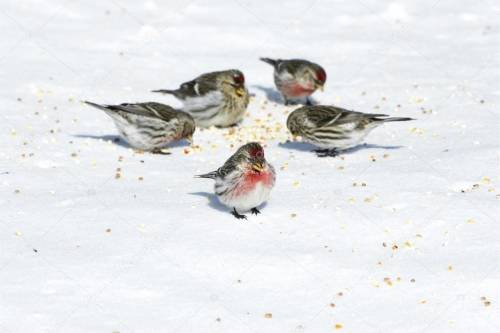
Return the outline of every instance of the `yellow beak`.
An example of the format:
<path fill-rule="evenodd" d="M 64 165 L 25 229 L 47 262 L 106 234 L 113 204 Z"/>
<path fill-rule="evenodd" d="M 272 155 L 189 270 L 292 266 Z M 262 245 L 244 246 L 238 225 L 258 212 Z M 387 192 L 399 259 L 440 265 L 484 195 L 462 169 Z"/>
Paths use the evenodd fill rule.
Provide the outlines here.
<path fill-rule="evenodd" d="M 238 86 L 235 84 L 231 82 L 227 81 L 223 81 L 223 83 L 230 85 L 235 88 L 235 93 L 240 97 L 241 97 L 245 94 L 245 90 L 244 87 Z"/>
<path fill-rule="evenodd" d="M 235 89 L 236 94 L 240 97 L 241 97 L 245 94 L 245 90 L 241 87 L 239 87 Z"/>
<path fill-rule="evenodd" d="M 252 165 L 252 170 L 253 170 L 259 173 L 263 171 L 264 169 L 264 165 L 263 167 L 262 163 L 258 162 L 253 164 Z"/>

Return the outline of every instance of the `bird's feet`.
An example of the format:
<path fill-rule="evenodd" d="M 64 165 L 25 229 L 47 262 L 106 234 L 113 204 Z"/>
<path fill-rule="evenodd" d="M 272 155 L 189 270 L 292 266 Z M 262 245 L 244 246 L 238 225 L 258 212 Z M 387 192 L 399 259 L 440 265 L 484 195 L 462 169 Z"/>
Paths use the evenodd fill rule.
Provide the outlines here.
<path fill-rule="evenodd" d="M 322 149 L 314 150 L 314 151 L 318 157 L 335 157 L 339 155 L 339 152 L 337 151 L 338 150 L 334 148 L 332 149 Z"/>
<path fill-rule="evenodd" d="M 251 213 L 255 215 L 261 214 L 261 213 L 258 209 L 254 207 L 254 208 L 251 209 Z"/>
<path fill-rule="evenodd" d="M 240 219 L 245 219 L 245 220 L 247 219 L 246 215 L 240 214 L 237 212 L 235 208 L 233 208 L 233 211 L 231 213 L 235 218 Z"/>
<path fill-rule="evenodd" d="M 165 151 L 161 149 L 157 148 L 158 149 L 154 149 L 150 152 L 153 154 L 164 155 L 170 155 L 171 153 L 167 151 Z"/>

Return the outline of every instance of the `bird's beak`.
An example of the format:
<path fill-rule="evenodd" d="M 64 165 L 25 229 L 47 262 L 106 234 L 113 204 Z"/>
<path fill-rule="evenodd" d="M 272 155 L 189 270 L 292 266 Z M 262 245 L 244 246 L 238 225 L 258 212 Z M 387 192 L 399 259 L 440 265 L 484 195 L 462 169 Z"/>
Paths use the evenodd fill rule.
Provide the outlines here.
<path fill-rule="evenodd" d="M 262 163 L 261 162 L 257 162 L 253 164 L 252 165 L 252 170 L 258 173 L 262 172 L 264 169 L 264 167 Z"/>
<path fill-rule="evenodd" d="M 238 95 L 240 97 L 244 96 L 245 92 L 245 90 L 243 86 L 239 85 L 233 83 L 228 81 L 224 81 L 224 83 L 231 85 L 235 90 L 236 95 Z"/>
<path fill-rule="evenodd" d="M 240 87 L 237 87 L 235 90 L 236 94 L 240 97 L 242 97 L 245 93 L 245 92 L 244 88 Z"/>
<path fill-rule="evenodd" d="M 315 88 L 321 90 L 319 91 L 323 91 L 324 89 L 324 83 L 318 80 L 315 80 Z"/>

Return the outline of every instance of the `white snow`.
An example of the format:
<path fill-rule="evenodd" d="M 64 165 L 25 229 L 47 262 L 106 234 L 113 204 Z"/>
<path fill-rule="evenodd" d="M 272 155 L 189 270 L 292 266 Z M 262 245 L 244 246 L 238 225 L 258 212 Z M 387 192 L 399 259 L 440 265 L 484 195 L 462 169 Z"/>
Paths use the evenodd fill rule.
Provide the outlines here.
<path fill-rule="evenodd" d="M 500 45 L 499 6 L 493 1 L 376 1 L 273 1 L 255 0 L 119 1 L 5 0 L 0 9 L 0 119 L 0 332 L 405 332 L 500 332 L 500 181 L 499 172 Z M 176 98 L 150 93 L 154 89 L 174 87 L 206 71 L 239 68 L 245 73 L 250 92 L 255 94 L 241 128 L 199 130 L 194 135 L 195 148 L 182 144 L 174 145 L 169 156 L 139 155 L 123 145 L 111 142 L 117 132 L 109 116 L 79 102 L 84 99 L 104 104 L 153 100 L 180 107 Z M 338 157 L 318 159 L 306 144 L 287 143 L 286 114 L 295 108 L 283 106 L 274 87 L 272 68 L 257 59 L 261 57 L 304 58 L 320 63 L 329 74 L 324 92 L 313 95 L 316 100 L 360 111 L 415 117 L 418 121 L 386 124 L 369 134 L 365 146 Z M 215 170 L 245 141 L 263 139 L 268 160 L 277 168 L 277 183 L 261 214 L 238 222 L 212 195 L 213 183 L 192 176 Z"/>

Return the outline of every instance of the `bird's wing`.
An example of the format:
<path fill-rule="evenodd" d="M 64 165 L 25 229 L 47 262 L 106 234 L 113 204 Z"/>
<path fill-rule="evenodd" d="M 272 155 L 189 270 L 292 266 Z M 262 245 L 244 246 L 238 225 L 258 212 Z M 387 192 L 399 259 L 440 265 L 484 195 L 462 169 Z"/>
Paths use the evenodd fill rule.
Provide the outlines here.
<path fill-rule="evenodd" d="M 339 108 L 326 106 L 317 106 L 310 108 L 307 112 L 307 119 L 310 126 L 315 128 L 329 126 L 336 123 L 343 115 L 345 110 Z"/>
<path fill-rule="evenodd" d="M 236 166 L 236 165 L 232 159 L 232 157 L 225 162 L 223 166 L 216 170 L 217 175 L 223 178 L 234 170 L 235 170 Z"/>
<path fill-rule="evenodd" d="M 316 127 L 327 127 L 332 125 L 346 127 L 356 127 L 360 124 L 374 121 L 378 117 L 387 116 L 383 114 L 367 114 L 349 110 L 333 106 L 315 106 L 307 115 L 308 120 Z"/>
<path fill-rule="evenodd" d="M 125 103 L 118 105 L 108 106 L 108 109 L 113 110 L 121 111 L 141 116 L 152 118 L 160 119 L 165 121 L 169 121 L 176 117 L 179 111 L 176 110 L 170 106 L 159 103 L 153 102 L 147 102 L 143 103 Z"/>
<path fill-rule="evenodd" d="M 238 151 L 230 157 L 224 164 L 223 166 L 214 171 L 207 173 L 208 174 L 199 175 L 196 177 L 203 178 L 209 178 L 214 179 L 218 177 L 224 178 L 229 174 L 235 170 L 237 169 L 238 163 L 240 161 L 241 157 L 239 153 L 239 151 Z"/>
<path fill-rule="evenodd" d="M 223 178 L 229 174 L 240 169 L 242 162 L 244 162 L 246 158 L 244 153 L 242 149 L 242 147 L 239 148 L 224 164 L 224 165 L 217 170 L 218 175 Z"/>
<path fill-rule="evenodd" d="M 218 90 L 217 85 L 217 72 L 201 75 L 193 80 L 183 83 L 180 87 L 176 92 L 176 93 L 180 98 L 199 97 L 206 95 L 211 92 Z"/>

